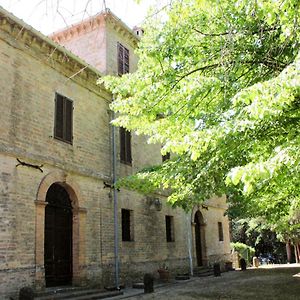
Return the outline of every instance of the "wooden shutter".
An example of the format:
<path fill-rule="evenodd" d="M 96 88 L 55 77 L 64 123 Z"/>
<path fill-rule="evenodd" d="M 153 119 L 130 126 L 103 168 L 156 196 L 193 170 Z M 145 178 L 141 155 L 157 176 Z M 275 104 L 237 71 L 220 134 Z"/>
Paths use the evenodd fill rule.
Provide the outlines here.
<path fill-rule="evenodd" d="M 127 164 L 131 164 L 132 163 L 131 144 L 131 133 L 124 128 L 121 127 L 120 130 L 120 161 Z"/>
<path fill-rule="evenodd" d="M 123 66 L 124 62 L 123 58 L 124 56 L 124 49 L 122 45 L 118 43 L 118 75 L 120 75 L 124 74 Z"/>
<path fill-rule="evenodd" d="M 73 102 L 69 99 L 61 95 L 57 94 L 56 93 L 55 102 L 55 118 L 54 133 L 54 137 L 60 140 L 70 143 L 72 143 L 73 125 Z"/>
<path fill-rule="evenodd" d="M 129 50 L 122 45 L 123 44 L 118 43 L 118 75 L 122 75 L 126 73 L 129 73 Z"/>
<path fill-rule="evenodd" d="M 121 126 L 120 131 L 120 159 L 122 162 L 126 162 L 126 132 L 125 128 L 122 128 Z"/>
<path fill-rule="evenodd" d="M 124 74 L 127 73 L 129 73 L 129 50 L 125 48 L 124 49 L 124 57 L 123 62 L 124 66 L 123 70 L 124 68 Z"/>
<path fill-rule="evenodd" d="M 126 162 L 131 164 L 132 160 L 131 151 L 131 133 L 128 131 L 126 131 Z"/>
<path fill-rule="evenodd" d="M 73 116 L 73 105 L 72 101 L 66 98 L 65 99 L 65 134 L 64 139 L 69 142 L 71 143 L 72 141 L 72 134 Z"/>
<path fill-rule="evenodd" d="M 63 110 L 64 112 L 63 103 L 63 98 L 61 95 L 57 94 L 56 93 L 55 104 L 55 122 L 54 137 L 56 138 L 63 139 L 63 129 L 64 125 Z"/>

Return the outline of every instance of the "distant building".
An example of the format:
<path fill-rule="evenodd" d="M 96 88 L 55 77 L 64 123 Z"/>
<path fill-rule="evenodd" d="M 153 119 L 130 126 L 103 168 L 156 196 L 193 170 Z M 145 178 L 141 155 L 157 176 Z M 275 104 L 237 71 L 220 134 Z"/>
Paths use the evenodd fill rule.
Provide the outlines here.
<path fill-rule="evenodd" d="M 0 299 L 15 297 L 21 287 L 30 286 L 38 290 L 51 286 L 69 285 L 82 286 L 102 286 L 115 284 L 115 256 L 118 251 L 119 281 L 128 283 L 139 278 L 147 271 L 156 274 L 159 267 L 166 264 L 171 272 L 188 271 L 192 260 L 193 266 L 209 265 L 217 261 L 223 263 L 230 259 L 228 218 L 223 215 L 227 207 L 225 197 L 208 200 L 188 214 L 180 209 L 173 209 L 167 205 L 163 195 L 143 195 L 123 189 L 116 191 L 117 200 L 112 190 L 112 178 L 129 175 L 143 167 L 161 163 L 160 145 L 147 145 L 144 138 L 116 128 L 116 171 L 113 175 L 113 130 L 110 125 L 111 115 L 109 104 L 112 100 L 111 94 L 95 82 L 104 74 L 121 74 L 137 70 L 137 58 L 133 52 L 140 38 L 112 13 L 107 11 L 52 35 L 51 40 L 0 7 L 0 101 L 1 105 L 0 136 Z M 114 223 L 114 199 L 117 201 L 117 223 Z M 118 243 L 116 246 L 114 231 L 116 225 L 118 230 Z"/>

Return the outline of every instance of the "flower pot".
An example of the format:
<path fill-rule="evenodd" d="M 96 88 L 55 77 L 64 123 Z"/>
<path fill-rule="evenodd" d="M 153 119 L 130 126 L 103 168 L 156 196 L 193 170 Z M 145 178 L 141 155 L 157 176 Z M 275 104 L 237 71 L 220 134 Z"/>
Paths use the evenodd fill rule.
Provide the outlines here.
<path fill-rule="evenodd" d="M 168 282 L 170 278 L 170 274 L 169 270 L 163 269 L 158 269 L 159 277 L 161 281 Z"/>

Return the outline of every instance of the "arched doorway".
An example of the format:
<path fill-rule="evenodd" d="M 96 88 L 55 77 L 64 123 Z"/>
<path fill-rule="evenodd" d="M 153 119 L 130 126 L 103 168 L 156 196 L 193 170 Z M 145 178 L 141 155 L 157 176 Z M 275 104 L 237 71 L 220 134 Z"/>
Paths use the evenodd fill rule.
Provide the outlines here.
<path fill-rule="evenodd" d="M 72 221 L 73 217 L 71 201 L 68 193 L 64 187 L 54 182 L 49 188 L 46 195 L 46 200 L 47 204 L 45 210 L 45 222 L 44 255 L 45 277 L 47 287 L 71 284 L 72 282 L 73 271 L 72 264 Z"/>
<path fill-rule="evenodd" d="M 205 246 L 204 227 L 204 222 L 203 217 L 200 211 L 197 211 L 194 218 L 195 228 L 195 242 L 196 252 L 197 266 L 203 266 L 204 264 L 205 250 Z"/>

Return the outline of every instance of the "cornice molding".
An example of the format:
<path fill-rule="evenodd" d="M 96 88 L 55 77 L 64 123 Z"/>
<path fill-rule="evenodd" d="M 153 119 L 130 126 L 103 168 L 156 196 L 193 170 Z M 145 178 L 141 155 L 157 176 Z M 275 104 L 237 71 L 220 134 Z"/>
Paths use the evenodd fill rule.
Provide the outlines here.
<path fill-rule="evenodd" d="M 67 41 L 75 37 L 92 31 L 95 30 L 100 27 L 101 23 L 104 24 L 104 16 L 103 14 L 99 14 L 93 17 L 82 21 L 82 22 L 72 25 L 71 26 L 56 32 L 55 32 L 48 36 L 54 41 L 58 43 L 63 43 L 61 42 Z"/>
<path fill-rule="evenodd" d="M 88 33 L 100 27 L 101 25 L 106 26 L 106 22 L 112 25 L 114 30 L 120 34 L 125 37 L 135 46 L 136 46 L 140 39 L 133 30 L 128 27 L 123 21 L 116 16 L 108 9 L 107 10 L 89 18 L 59 31 L 55 32 L 49 36 L 52 40 L 58 43 L 62 43 L 82 34 Z"/>

